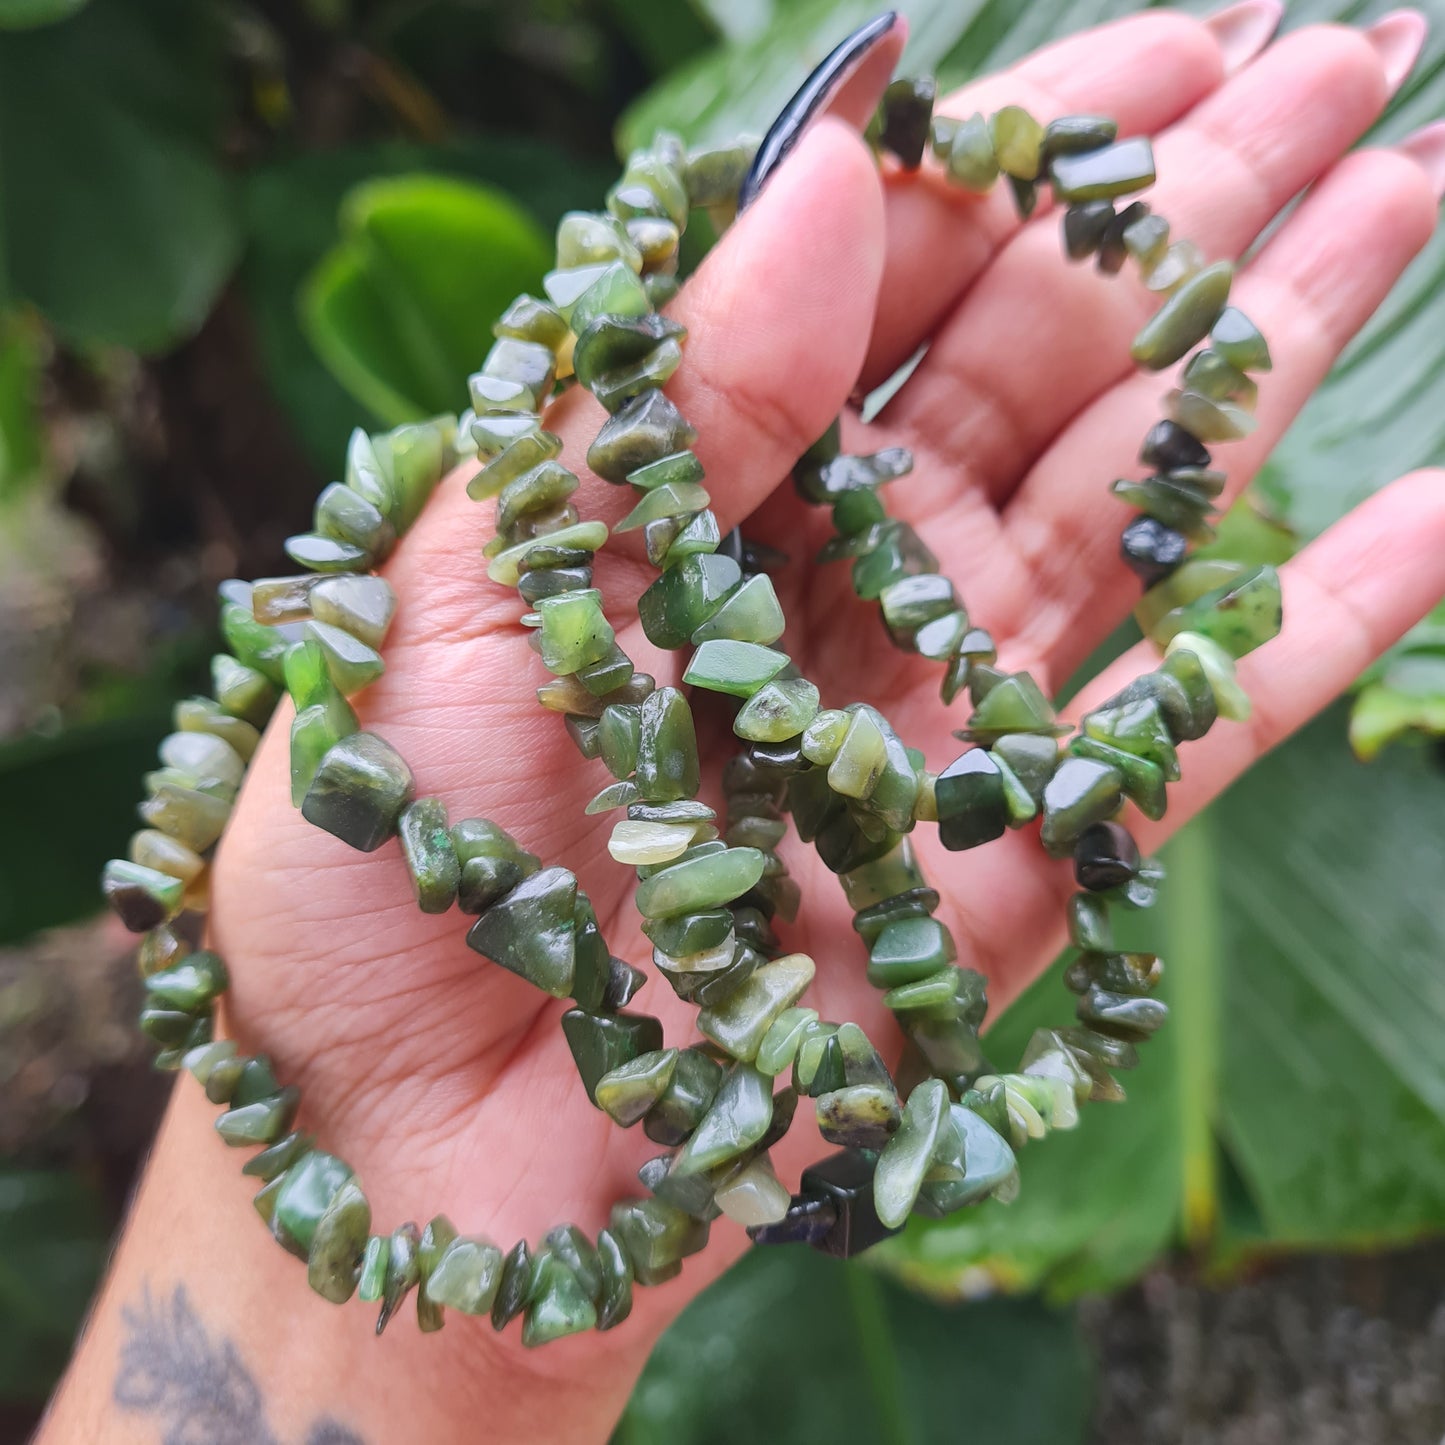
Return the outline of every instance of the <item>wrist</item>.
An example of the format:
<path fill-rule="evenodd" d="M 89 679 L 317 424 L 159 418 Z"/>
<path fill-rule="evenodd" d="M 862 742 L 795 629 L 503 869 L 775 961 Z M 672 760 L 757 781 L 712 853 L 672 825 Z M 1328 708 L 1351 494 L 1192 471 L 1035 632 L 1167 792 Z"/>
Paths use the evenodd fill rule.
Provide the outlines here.
<path fill-rule="evenodd" d="M 213 1108 L 183 1081 L 173 1095 L 107 1278 L 37 1445 L 69 1445 L 100 1439 L 118 1445 L 201 1433 L 220 1442 L 321 1441 L 343 1445 L 417 1439 L 439 1442 L 475 1440 L 477 1419 L 487 1418 L 490 1441 L 536 1440 L 539 1411 L 544 1411 L 549 1442 L 605 1440 L 645 1357 L 646 1342 L 617 1340 L 618 1359 L 589 1358 L 590 1370 L 568 1369 L 564 1349 L 536 1354 L 524 1351 L 515 1336 L 496 1337 L 484 1321 L 455 1317 L 441 1339 L 398 1328 L 378 1342 L 368 1315 L 331 1306 L 306 1288 L 301 1264 L 277 1248 L 251 1206 L 254 1183 L 232 1170 L 212 1123 Z"/>

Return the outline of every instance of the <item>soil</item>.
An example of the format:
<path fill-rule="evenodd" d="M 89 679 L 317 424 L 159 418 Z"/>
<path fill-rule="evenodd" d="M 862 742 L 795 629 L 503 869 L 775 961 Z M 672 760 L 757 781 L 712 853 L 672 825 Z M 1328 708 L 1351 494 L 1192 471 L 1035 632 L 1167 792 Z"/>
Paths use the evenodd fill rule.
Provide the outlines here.
<path fill-rule="evenodd" d="M 1290 1260 L 1253 1279 L 1211 1289 L 1178 1270 L 1159 1270 L 1119 1296 L 1085 1303 L 1080 1318 L 1100 1363 L 1091 1445 L 1438 1445 L 1445 1437 L 1445 1246 L 1434 1244 L 1388 1254 L 1349 1257 L 1307 1256 Z"/>

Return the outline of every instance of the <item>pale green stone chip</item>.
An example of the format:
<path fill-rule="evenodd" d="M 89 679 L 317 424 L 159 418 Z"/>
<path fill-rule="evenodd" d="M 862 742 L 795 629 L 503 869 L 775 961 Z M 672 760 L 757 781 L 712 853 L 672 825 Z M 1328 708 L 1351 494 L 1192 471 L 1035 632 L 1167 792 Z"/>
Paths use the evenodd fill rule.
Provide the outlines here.
<path fill-rule="evenodd" d="M 750 577 L 728 596 L 715 613 L 693 632 L 691 640 L 696 644 L 715 639 L 729 639 L 767 645 L 783 635 L 785 620 L 771 577 L 760 573 Z"/>
<path fill-rule="evenodd" d="M 725 848 L 669 865 L 639 885 L 636 896 L 637 909 L 647 918 L 665 918 L 721 906 L 744 893 L 762 877 L 766 861 L 764 854 L 754 848 Z"/>
<path fill-rule="evenodd" d="M 787 666 L 790 660 L 785 654 L 754 643 L 726 640 L 711 640 L 701 644 L 695 653 L 684 676 L 686 683 L 748 699 Z"/>
<path fill-rule="evenodd" d="M 797 1002 L 811 983 L 815 973 L 814 961 L 805 954 L 790 954 L 771 961 L 756 970 L 725 1000 L 700 1010 L 697 1022 L 699 1031 L 735 1058 L 745 1062 L 753 1062 L 769 1028 L 782 1012 Z"/>
<path fill-rule="evenodd" d="M 617 862 L 632 865 L 645 865 L 665 863 L 680 856 L 694 841 L 695 826 L 689 823 L 673 824 L 622 819 L 615 824 L 608 843 L 608 851 Z"/>
<path fill-rule="evenodd" d="M 680 1179 L 714 1168 L 743 1154 L 762 1138 L 773 1118 L 772 1080 L 749 1065 L 739 1063 L 729 1071 L 701 1122 L 675 1158 L 670 1173 Z"/>
<path fill-rule="evenodd" d="M 817 1023 L 820 1016 L 816 1010 L 804 1007 L 792 1007 L 784 1010 L 770 1024 L 759 1046 L 754 1063 L 760 1071 L 775 1078 L 791 1066 L 811 1024 Z"/>
<path fill-rule="evenodd" d="M 874 1201 L 880 1220 L 888 1228 L 901 1228 L 911 1211 L 950 1124 L 948 1089 L 941 1079 L 926 1079 L 914 1088 L 903 1111 L 901 1124 L 880 1155 L 874 1177 Z"/>
<path fill-rule="evenodd" d="M 522 563 L 531 550 L 540 546 L 571 548 L 595 552 L 605 544 L 609 533 L 605 523 L 595 520 L 575 523 L 540 537 L 533 538 L 501 551 L 491 559 L 487 571 L 489 579 L 503 585 L 516 586 L 519 577 Z"/>
<path fill-rule="evenodd" d="M 321 646 L 332 681 L 345 696 L 354 695 L 382 675 L 385 664 L 376 649 L 337 626 L 313 619 L 304 624 L 306 636 Z"/>

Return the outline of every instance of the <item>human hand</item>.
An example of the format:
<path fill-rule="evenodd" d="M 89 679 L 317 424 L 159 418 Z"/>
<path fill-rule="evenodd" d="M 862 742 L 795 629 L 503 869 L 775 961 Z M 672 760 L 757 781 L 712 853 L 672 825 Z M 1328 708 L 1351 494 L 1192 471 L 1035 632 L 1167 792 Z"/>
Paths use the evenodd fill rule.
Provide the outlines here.
<path fill-rule="evenodd" d="M 916 470 L 893 487 L 892 510 L 913 522 L 999 647 L 1001 664 L 1054 689 L 1129 610 L 1138 586 L 1114 552 L 1121 519 L 1105 487 L 1133 467 L 1136 441 L 1158 414 L 1161 378 L 1134 373 L 1127 345 L 1151 303 L 1130 277 L 1110 283 L 1062 261 L 1053 215 L 1019 225 L 1007 196 L 969 198 L 929 177 L 880 176 L 860 140 L 836 122 L 819 124 L 670 308 L 690 329 L 684 366 L 667 390 L 694 424 L 719 519 L 793 554 L 776 583 L 791 625 L 781 643 L 833 704 L 874 702 L 936 770 L 953 759 L 965 704 L 948 713 L 937 702 L 938 667 L 895 652 L 846 577 L 810 562 L 827 524 L 777 483 L 849 398 L 933 338 L 927 358 L 875 426 L 845 414 L 844 447 L 908 446 Z M 505 1246 L 569 1220 L 593 1233 L 654 1147 L 587 1106 L 557 1021 L 562 1008 L 466 948 L 462 917 L 419 915 L 393 847 L 361 857 L 306 824 L 288 804 L 286 713 L 259 749 L 214 872 L 213 940 L 233 972 L 225 1027 L 304 1090 L 305 1125 L 358 1169 L 381 1227 L 440 1211 Z M 1155 138 L 1161 180 L 1149 199 L 1212 257 L 1239 256 L 1297 190 L 1315 188 L 1237 281 L 1236 298 L 1269 336 L 1276 366 L 1261 388 L 1258 432 L 1218 454 L 1235 496 L 1432 229 L 1445 173 L 1445 137 L 1437 126 L 1398 150 L 1343 154 L 1374 120 L 1408 67 L 1412 22 L 1391 21 L 1374 34 L 1320 27 L 1290 35 L 1226 76 L 1225 27 L 1154 12 L 1064 41 L 966 89 L 939 108 L 957 116 L 1018 102 L 1040 117 L 1098 111 Z M 544 680 L 510 594 L 487 583 L 480 555 L 491 511 L 465 499 L 465 468 L 447 480 L 386 569 L 401 602 L 383 677 L 355 703 L 363 724 L 392 741 L 453 817 L 489 816 L 547 862 L 572 868 L 592 899 L 611 950 L 641 963 L 650 952 L 631 907 L 632 875 L 606 855 L 611 818 L 582 815 L 606 774 L 579 760 L 558 719 L 539 713 L 532 691 Z M 544 1408 L 547 1440 L 601 1438 L 661 1327 L 744 1244 L 740 1230 L 719 1220 L 712 1247 L 671 1284 L 640 1292 L 628 1326 L 524 1355 L 515 1337 L 453 1315 L 442 1336 L 420 1339 L 404 1324 L 375 1347 L 363 1311 L 332 1312 L 289 1269 L 284 1307 L 296 1340 L 331 1337 L 357 1413 L 401 1407 L 421 1438 L 459 1438 L 484 1417 L 497 1439 L 534 1438 Z M 1153 845 L 1338 692 L 1445 591 L 1445 484 L 1422 472 L 1382 492 L 1285 568 L 1285 631 L 1240 669 L 1256 714 L 1188 747 L 1166 820 L 1139 831 Z M 965 963 L 987 974 L 997 1008 L 1058 953 L 1070 876 L 1026 830 L 968 854 L 945 854 L 923 828 L 917 845 Z M 784 937 L 819 963 L 810 1003 L 886 1041 L 891 1031 L 834 879 L 792 841 L 783 850 L 804 894 L 803 915 Z M 660 681 L 677 681 L 678 661 L 645 642 L 633 606 L 651 573 L 622 537 L 600 554 L 595 575 L 623 648 Z M 551 414 L 575 469 L 604 416 L 589 396 L 572 393 Z M 632 1005 L 661 1017 L 670 1044 L 691 1038 L 692 1012 L 654 978 Z M 583 472 L 580 512 L 616 522 L 632 500 Z M 823 1149 L 801 1123 L 774 1155 L 786 1180 Z M 1081 711 L 1151 664 L 1141 648 L 1084 692 Z M 707 776 L 736 744 L 699 709 Z M 208 1170 L 231 1162 L 212 1140 Z"/>

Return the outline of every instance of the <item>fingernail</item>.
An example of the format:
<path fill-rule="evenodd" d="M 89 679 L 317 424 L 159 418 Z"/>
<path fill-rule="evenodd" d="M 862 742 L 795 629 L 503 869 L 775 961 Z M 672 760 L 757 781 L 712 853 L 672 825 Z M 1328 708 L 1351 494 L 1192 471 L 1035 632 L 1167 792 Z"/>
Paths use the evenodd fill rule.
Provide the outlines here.
<path fill-rule="evenodd" d="M 1437 200 L 1445 199 L 1445 119 L 1431 123 L 1414 132 L 1399 143 L 1395 149 L 1414 160 L 1425 171 Z"/>
<path fill-rule="evenodd" d="M 1230 76 L 1242 69 L 1264 49 L 1276 32 L 1284 13 L 1284 7 L 1280 0 L 1241 0 L 1215 12 L 1204 20 L 1205 28 L 1211 32 L 1221 52 L 1225 76 Z"/>
<path fill-rule="evenodd" d="M 773 123 L 760 145 L 739 194 L 738 209 L 743 210 L 755 200 L 767 179 L 793 149 L 810 124 L 861 65 L 864 59 L 898 24 L 898 12 L 887 11 L 859 28 L 837 45 L 807 78 Z"/>
<path fill-rule="evenodd" d="M 1405 80 L 1422 50 L 1428 31 L 1428 21 L 1421 12 L 1410 9 L 1401 9 L 1388 14 L 1364 30 L 1364 35 L 1380 57 L 1390 94 L 1394 94 Z"/>

